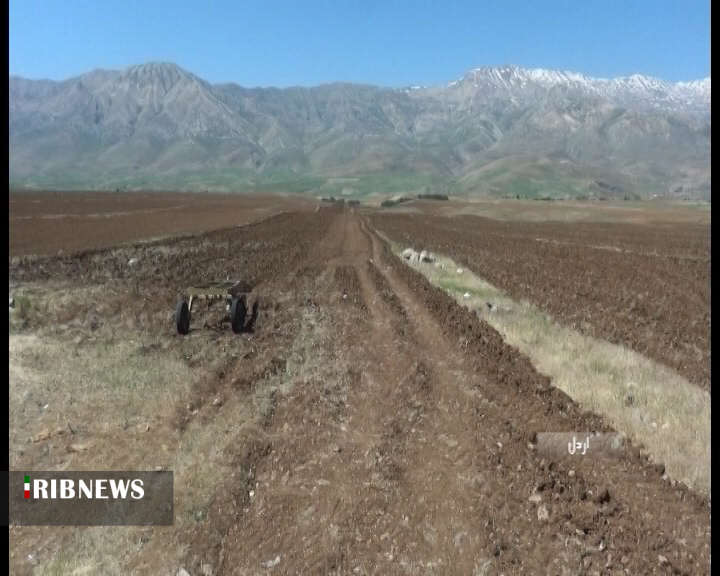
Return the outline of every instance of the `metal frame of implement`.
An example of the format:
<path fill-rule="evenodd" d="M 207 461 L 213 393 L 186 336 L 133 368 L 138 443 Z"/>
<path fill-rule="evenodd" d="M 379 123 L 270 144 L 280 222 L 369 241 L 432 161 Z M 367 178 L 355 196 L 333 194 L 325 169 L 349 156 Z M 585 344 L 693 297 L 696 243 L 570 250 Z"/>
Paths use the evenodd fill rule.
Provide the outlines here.
<path fill-rule="evenodd" d="M 247 300 L 241 281 L 226 281 L 208 285 L 192 287 L 186 290 L 186 295 L 177 305 L 175 316 L 176 327 L 179 334 L 184 335 L 189 333 L 193 303 L 197 300 L 225 300 L 229 306 L 231 324 L 233 332 L 237 334 L 243 332 L 246 327 L 245 322 L 247 314 Z M 253 307 L 253 320 L 257 313 L 257 301 Z"/>

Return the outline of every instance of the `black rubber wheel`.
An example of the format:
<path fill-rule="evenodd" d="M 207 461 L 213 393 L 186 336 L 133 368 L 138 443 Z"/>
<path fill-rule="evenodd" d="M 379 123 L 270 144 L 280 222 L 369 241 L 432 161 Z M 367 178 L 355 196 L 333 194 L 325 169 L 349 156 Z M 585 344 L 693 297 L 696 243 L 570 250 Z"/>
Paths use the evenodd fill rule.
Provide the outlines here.
<path fill-rule="evenodd" d="M 178 303 L 175 315 L 175 321 L 178 333 L 182 335 L 186 335 L 189 333 L 190 321 L 190 311 L 187 302 L 183 301 Z"/>
<path fill-rule="evenodd" d="M 233 332 L 237 334 L 244 331 L 247 309 L 245 298 L 244 295 L 239 298 L 233 299 L 232 302 L 230 312 L 231 324 Z"/>

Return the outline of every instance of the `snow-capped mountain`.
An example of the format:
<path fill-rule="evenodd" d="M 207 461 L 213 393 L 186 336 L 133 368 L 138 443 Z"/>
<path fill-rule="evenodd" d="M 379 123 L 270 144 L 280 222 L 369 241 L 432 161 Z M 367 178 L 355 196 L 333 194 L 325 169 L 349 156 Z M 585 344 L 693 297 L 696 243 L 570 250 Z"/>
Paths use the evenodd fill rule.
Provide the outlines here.
<path fill-rule="evenodd" d="M 658 109 L 704 116 L 710 115 L 711 78 L 687 82 L 669 83 L 652 77 L 635 74 L 630 76 L 611 79 L 596 78 L 573 72 L 542 69 L 531 69 L 514 66 L 498 67 L 481 67 L 468 72 L 459 80 L 450 82 L 446 86 L 430 89 L 434 94 L 445 93 L 451 98 L 499 98 L 532 99 L 541 97 L 554 88 L 564 88 L 617 105 L 639 109 Z"/>
<path fill-rule="evenodd" d="M 710 184 L 710 79 L 672 84 L 641 75 L 605 80 L 576 73 L 511 66 L 475 69 L 445 86 L 396 89 L 346 83 L 329 84 L 308 88 L 246 88 L 233 84 L 211 84 L 174 64 L 154 62 L 119 70 L 99 70 L 60 82 L 9 78 L 10 181 L 52 186 L 62 182 L 110 185 L 129 182 L 134 186 L 164 186 L 171 176 L 182 182 L 188 173 L 202 187 L 212 187 L 212 180 L 234 183 L 222 174 L 234 174 L 240 183 L 289 174 L 312 176 L 309 180 L 391 173 L 390 181 L 405 182 L 397 173 L 414 179 L 452 182 L 466 190 L 484 194 L 593 193 L 634 197 L 659 194 L 709 196 Z"/>

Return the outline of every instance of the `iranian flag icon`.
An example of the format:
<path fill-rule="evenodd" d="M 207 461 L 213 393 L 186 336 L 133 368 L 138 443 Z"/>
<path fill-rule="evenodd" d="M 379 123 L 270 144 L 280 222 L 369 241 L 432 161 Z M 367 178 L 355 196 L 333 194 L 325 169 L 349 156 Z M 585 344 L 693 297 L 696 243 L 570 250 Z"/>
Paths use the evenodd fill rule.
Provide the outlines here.
<path fill-rule="evenodd" d="M 26 475 L 24 478 L 24 498 L 29 500 L 30 496 L 30 477 Z"/>

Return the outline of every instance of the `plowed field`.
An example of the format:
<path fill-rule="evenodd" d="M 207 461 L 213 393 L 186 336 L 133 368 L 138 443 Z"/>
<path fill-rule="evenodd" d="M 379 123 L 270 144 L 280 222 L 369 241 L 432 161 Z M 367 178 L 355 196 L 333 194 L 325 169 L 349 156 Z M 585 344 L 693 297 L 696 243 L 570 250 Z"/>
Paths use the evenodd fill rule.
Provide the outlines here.
<path fill-rule="evenodd" d="M 562 323 L 576 328 L 589 335 L 623 345 L 670 367 L 705 389 L 710 390 L 710 231 L 708 225 L 680 224 L 629 225 L 618 223 L 591 223 L 573 224 L 557 222 L 502 222 L 474 216 L 450 218 L 425 215 L 378 214 L 372 217 L 373 224 L 403 245 L 425 248 L 450 256 L 516 300 L 525 299 L 553 316 Z"/>
<path fill-rule="evenodd" d="M 611 430 L 600 417 L 583 412 L 491 327 L 393 256 L 362 214 L 336 206 L 317 211 L 284 213 L 247 226 L 125 248 L 37 258 L 11 258 L 9 270 L 12 287 L 95 289 L 94 296 L 27 310 L 20 333 L 56 338 L 70 350 L 109 339 L 152 338 L 155 345 L 141 347 L 137 354 L 176 357 L 201 376 L 188 392 L 159 404 L 149 395 L 141 399 L 153 432 L 135 440 L 119 402 L 92 403 L 81 413 L 82 397 L 53 383 L 45 412 L 29 421 L 10 416 L 12 469 L 136 469 L 150 462 L 175 470 L 176 526 L 169 529 L 113 529 L 103 549 L 98 531 L 17 527 L 10 531 L 11 573 L 30 573 L 37 562 L 48 568 L 98 566 L 101 573 L 176 574 L 180 566 L 193 574 L 710 574 L 709 502 L 671 482 L 632 445 L 618 462 L 594 460 L 552 461 L 537 456 L 536 433 Z M 248 334 L 232 335 L 222 309 L 198 308 L 190 335 L 177 336 L 171 314 L 182 286 L 228 276 L 246 279 L 261 306 L 257 322 Z M 83 413 L 82 426 L 72 423 L 74 441 L 95 446 L 73 456 L 52 447 L 66 436 L 27 442 L 37 426 Z M 701 265 L 678 254 L 703 258 L 702 245 L 691 233 L 671 247 L 698 294 L 683 300 L 689 307 L 703 301 Z M 421 226 L 411 217 L 372 219 L 394 237 L 425 241 Z M 528 261 L 511 235 L 502 270 L 494 279 L 514 277 Z M 567 261 L 524 237 L 532 254 L 543 254 L 555 271 L 582 264 L 569 246 Z M 448 243 L 438 240 L 440 224 L 427 220 L 429 246 L 439 251 L 459 246 L 451 222 L 446 222 Z M 523 281 L 542 293 L 555 285 L 534 267 Z M 494 246 L 508 239 L 501 224 L 486 231 Z M 469 255 L 481 236 L 466 222 Z M 602 269 L 607 251 L 586 249 Z M 581 294 L 594 289 L 590 275 L 577 283 Z M 653 269 L 639 267 L 648 291 Z M 74 397 L 66 412 L 55 416 L 68 394 Z M 481 275 L 498 261 L 478 260 Z M 185 466 L 180 454 L 194 455 L 194 464 Z M 188 500 L 202 502 L 186 510 Z"/>
<path fill-rule="evenodd" d="M 303 210 L 314 208 L 313 202 L 302 197 L 294 196 L 270 198 L 266 195 L 175 193 L 85 193 L 22 192 L 9 194 L 9 221 L 10 255 L 31 254 L 56 254 L 59 250 L 66 253 L 91 248 L 109 247 L 128 242 L 175 235 L 195 233 L 245 224 L 284 210 Z"/>

